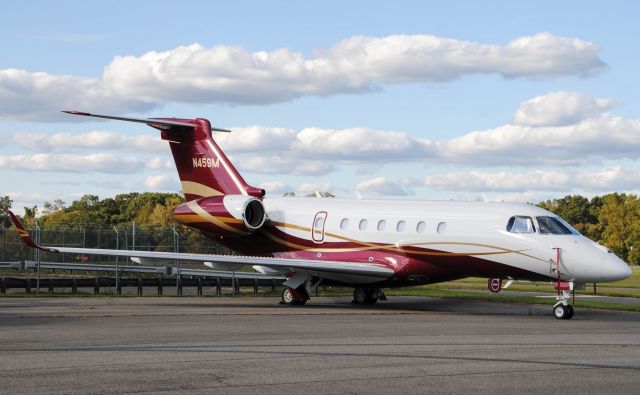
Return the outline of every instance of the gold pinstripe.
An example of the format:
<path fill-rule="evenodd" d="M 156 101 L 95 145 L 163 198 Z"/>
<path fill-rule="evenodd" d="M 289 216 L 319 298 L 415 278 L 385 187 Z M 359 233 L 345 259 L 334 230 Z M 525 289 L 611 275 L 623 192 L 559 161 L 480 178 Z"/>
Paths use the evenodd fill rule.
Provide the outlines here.
<path fill-rule="evenodd" d="M 206 220 L 197 214 L 193 213 L 194 214 L 182 214 L 174 215 L 174 218 L 179 222 L 185 224 L 190 223 L 207 222 Z M 242 224 L 243 222 L 242 220 L 231 217 L 211 216 L 222 222 L 230 224 Z"/>
<path fill-rule="evenodd" d="M 212 215 L 198 205 L 196 201 L 191 201 L 186 203 L 189 208 L 206 222 L 210 222 L 219 227 L 227 231 L 238 234 L 245 235 L 249 232 L 244 232 L 232 227 L 228 225 L 217 217 Z"/>
<path fill-rule="evenodd" d="M 181 181 L 182 187 L 184 193 L 203 197 L 222 196 L 223 193 L 215 189 L 200 183 L 189 181 Z"/>
<path fill-rule="evenodd" d="M 498 246 L 475 243 L 451 242 L 424 242 L 422 243 L 414 243 L 410 246 L 443 245 L 459 245 L 492 248 L 498 250 L 494 252 L 456 253 L 451 252 L 419 251 L 410 251 L 410 253 L 418 255 L 437 256 L 471 256 L 496 255 L 512 253 L 524 256 L 546 263 L 548 261 L 525 253 L 526 250 L 513 250 Z M 367 247 L 335 248 L 309 248 L 293 243 L 288 242 L 266 232 L 263 232 L 266 236 L 279 243 L 295 248 L 316 252 L 339 252 L 362 251 L 377 249 L 397 252 L 403 250 L 403 247 L 398 247 L 394 244 L 378 245 L 353 239 L 325 231 L 325 235 L 331 237 L 365 246 Z M 311 231 L 311 228 L 297 225 L 280 222 L 272 222 L 273 225 L 277 227 L 291 228 L 303 231 Z"/>

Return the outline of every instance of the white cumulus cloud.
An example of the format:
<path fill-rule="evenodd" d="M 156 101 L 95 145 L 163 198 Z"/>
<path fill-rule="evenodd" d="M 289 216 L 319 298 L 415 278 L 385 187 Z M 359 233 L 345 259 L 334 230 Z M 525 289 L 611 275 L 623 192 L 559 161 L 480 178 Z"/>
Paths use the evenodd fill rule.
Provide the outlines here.
<path fill-rule="evenodd" d="M 606 114 L 594 117 L 585 119 L 577 123 L 565 126 L 548 126 L 534 127 L 508 124 L 493 129 L 472 132 L 448 141 L 440 142 L 440 155 L 444 162 L 452 164 L 475 164 L 495 166 L 513 165 L 522 166 L 563 164 L 570 165 L 579 165 L 596 160 L 628 158 L 638 158 L 640 154 L 640 119 L 627 119 Z"/>
<path fill-rule="evenodd" d="M 404 132 L 379 130 L 363 127 L 336 129 L 312 127 L 299 130 L 255 125 L 237 129 L 231 134 L 216 134 L 215 138 L 240 170 L 266 174 L 280 174 L 314 176 L 326 175 L 343 166 L 354 166 L 359 174 L 373 174 L 386 164 L 409 162 L 425 164 L 500 167 L 510 166 L 525 167 L 566 165 L 571 166 L 593 165 L 608 161 L 623 159 L 640 160 L 640 119 L 627 119 L 603 111 L 613 102 L 608 99 L 593 99 L 584 94 L 575 92 L 553 92 L 522 103 L 514 116 L 523 124 L 528 117 L 538 119 L 539 126 L 510 123 L 490 129 L 473 131 L 448 140 L 437 141 L 414 137 Z M 23 170 L 132 173 L 141 169 L 176 171 L 167 144 L 154 134 L 134 136 L 102 131 L 95 131 L 81 134 L 59 133 L 48 135 L 34 133 L 16 134 L 8 141 L 32 151 L 37 155 L 0 156 L 0 168 Z M 591 103 L 591 107 L 567 105 L 541 121 L 547 107 L 551 108 L 563 99 L 580 103 Z M 114 151 L 136 151 L 140 156 L 115 159 Z M 102 151 L 91 156 L 71 154 L 83 150 Z M 148 153 L 163 152 L 162 156 L 148 158 Z M 433 187 L 438 188 L 438 178 L 433 178 Z M 524 111 L 528 115 L 517 115 Z"/>
<path fill-rule="evenodd" d="M 297 193 L 307 194 L 317 192 L 332 192 L 333 188 L 332 183 L 328 181 L 323 182 L 313 183 L 304 183 L 299 185 L 296 189 Z"/>
<path fill-rule="evenodd" d="M 293 157 L 290 152 L 285 151 L 282 156 L 278 155 L 270 156 L 260 156 L 256 155 L 235 157 L 230 160 L 235 163 L 238 168 L 242 170 L 268 174 L 312 175 L 326 175 L 334 170 L 333 165 L 327 162 L 310 160 L 305 160 Z"/>
<path fill-rule="evenodd" d="M 358 192 L 364 195 L 381 196 L 405 196 L 410 194 L 407 190 L 408 183 L 401 180 L 395 180 L 384 177 L 377 177 L 372 179 L 363 181 L 357 184 L 356 189 Z"/>
<path fill-rule="evenodd" d="M 573 124 L 587 118 L 595 116 L 610 108 L 613 104 L 611 100 L 607 99 L 594 99 L 580 92 L 559 91 L 542 95 L 521 103 L 513 117 L 513 124 L 525 126 L 563 126 Z"/>
<path fill-rule="evenodd" d="M 261 126 L 256 125 L 245 127 L 238 127 L 232 128 L 233 133 L 219 133 L 213 136 L 222 149 L 232 152 L 255 152 L 278 151 L 286 150 L 296 138 L 296 133 L 293 129 Z"/>
<path fill-rule="evenodd" d="M 143 186 L 147 189 L 153 191 L 175 191 L 181 188 L 178 183 L 173 177 L 166 175 L 149 175 L 143 182 Z"/>
<path fill-rule="evenodd" d="M 60 114 L 60 110 L 71 109 L 100 113 L 146 112 L 165 102 L 198 103 L 263 104 L 289 101 L 304 96 L 319 96 L 372 91 L 389 84 L 445 82 L 470 74 L 491 73 L 510 78 L 543 78 L 572 75 L 589 76 L 606 66 L 599 57 L 599 48 L 596 44 L 576 38 L 559 37 L 548 33 L 539 33 L 531 36 L 520 37 L 504 45 L 479 43 L 429 35 L 393 35 L 382 37 L 355 36 L 347 38 L 329 48 L 316 50 L 314 56 L 309 57 L 286 48 L 251 52 L 240 46 L 220 45 L 208 48 L 198 44 L 180 46 L 166 51 L 151 51 L 139 56 L 116 56 L 105 68 L 100 79 L 14 69 L 0 69 L 0 118 L 36 121 L 84 121 L 88 119 Z"/>
<path fill-rule="evenodd" d="M 508 77 L 538 78 L 565 75 L 590 75 L 605 66 L 598 56 L 599 48 L 594 44 L 580 39 L 560 37 L 547 33 L 539 33 L 532 36 L 521 37 L 505 45 L 484 44 L 428 35 L 392 35 L 380 38 L 363 36 L 350 37 L 325 50 L 317 50 L 315 56 L 307 58 L 302 54 L 284 48 L 271 51 L 250 52 L 239 46 L 220 45 L 209 48 L 196 44 L 182 46 L 163 52 L 152 51 L 140 56 L 118 56 L 106 67 L 103 79 L 107 86 L 122 95 L 149 101 L 215 102 L 247 104 L 287 101 L 306 95 L 327 95 L 371 90 L 375 85 L 402 83 L 440 82 L 455 79 L 467 74 L 482 73 L 495 73 Z"/>
<path fill-rule="evenodd" d="M 81 117 L 72 117 L 59 111 L 68 110 L 80 109 L 84 111 L 94 111 L 100 113 L 117 113 L 143 111 L 148 111 L 157 106 L 155 103 L 145 102 L 133 97 L 122 96 L 104 84 L 102 80 L 64 75 L 54 75 L 44 72 L 31 72 L 19 69 L 0 69 L 0 119 L 13 119 L 31 121 L 79 121 Z"/>
<path fill-rule="evenodd" d="M 166 152 L 169 148 L 167 142 L 161 140 L 158 135 L 148 135 L 128 136 L 120 133 L 105 131 L 93 131 L 79 134 L 71 133 L 56 133 L 52 134 L 32 133 L 15 133 L 12 137 L 12 141 L 24 148 L 38 152 L 65 152 L 85 150 L 89 149 L 96 150 L 110 150 L 144 152 Z"/>
<path fill-rule="evenodd" d="M 259 184 L 258 187 L 264 189 L 268 195 L 273 195 L 282 194 L 287 192 L 291 192 L 294 190 L 290 186 L 283 182 L 279 181 L 267 181 Z"/>
<path fill-rule="evenodd" d="M 31 155 L 6 155 L 0 156 L 0 169 L 20 171 L 57 172 L 78 173 L 99 173 L 122 174 L 131 174 L 142 171 L 147 168 L 147 161 L 139 158 L 131 157 L 124 157 L 106 153 L 99 153 L 87 155 L 65 154 L 46 154 L 42 153 Z"/>
<path fill-rule="evenodd" d="M 481 171 L 459 172 L 427 176 L 416 182 L 416 186 L 422 186 L 437 190 L 448 191 L 493 192 L 511 192 L 550 191 L 559 192 L 580 191 L 601 192 L 638 190 L 640 186 L 640 170 L 618 166 L 613 166 L 594 171 L 580 171 L 540 170 L 521 172 L 497 172 Z"/>
<path fill-rule="evenodd" d="M 356 160 L 360 159 L 373 160 L 395 158 L 414 158 L 433 154 L 433 146 L 428 142 L 415 139 L 402 132 L 372 130 L 368 128 L 350 128 L 337 130 L 333 129 L 311 128 L 305 128 L 297 134 L 296 140 L 291 148 L 302 155 L 345 160 Z"/>

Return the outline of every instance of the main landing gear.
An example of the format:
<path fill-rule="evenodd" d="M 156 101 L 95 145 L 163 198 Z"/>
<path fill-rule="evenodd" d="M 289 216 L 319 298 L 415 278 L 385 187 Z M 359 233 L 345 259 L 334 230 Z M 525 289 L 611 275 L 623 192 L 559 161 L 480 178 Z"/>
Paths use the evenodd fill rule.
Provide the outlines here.
<path fill-rule="evenodd" d="M 304 285 L 302 285 L 295 289 L 285 287 L 282 293 L 282 298 L 281 302 L 282 304 L 298 306 L 304 305 L 310 298 L 306 290 Z"/>
<path fill-rule="evenodd" d="M 305 304 L 310 298 L 309 294 L 314 291 L 321 281 L 319 281 L 314 284 L 310 282 L 306 282 L 296 288 L 284 287 L 281 298 L 281 304 L 293 306 L 300 306 Z M 354 291 L 352 303 L 360 305 L 373 305 L 379 300 L 387 301 L 387 299 L 382 288 L 373 288 L 357 287 Z"/>
<path fill-rule="evenodd" d="M 370 305 L 375 304 L 379 300 L 387 300 L 383 290 L 379 288 L 372 288 L 358 287 L 354 289 L 353 299 L 353 303 L 363 305 Z"/>
<path fill-rule="evenodd" d="M 574 310 L 573 306 L 569 303 L 570 295 L 568 291 L 564 290 L 562 292 L 562 297 L 559 297 L 559 301 L 553 306 L 553 312 L 554 316 L 558 319 L 571 319 L 574 315 Z"/>

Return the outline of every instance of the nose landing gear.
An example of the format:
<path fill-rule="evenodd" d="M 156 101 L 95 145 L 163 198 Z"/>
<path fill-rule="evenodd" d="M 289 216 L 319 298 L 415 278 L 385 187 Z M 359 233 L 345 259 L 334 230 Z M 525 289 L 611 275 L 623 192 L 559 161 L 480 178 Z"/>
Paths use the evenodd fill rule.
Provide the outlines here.
<path fill-rule="evenodd" d="M 550 273 L 551 275 L 554 271 L 557 276 L 554 286 L 557 292 L 557 298 L 558 302 L 553 306 L 553 314 L 558 319 L 571 319 L 574 314 L 573 306 L 569 302 L 571 295 L 569 290 L 574 291 L 574 285 L 573 281 L 568 282 L 562 281 L 560 272 L 561 260 L 561 247 L 552 246 L 552 249 L 556 250 L 556 261 L 550 260 Z"/>
<path fill-rule="evenodd" d="M 574 314 L 574 310 L 572 306 L 570 305 L 563 305 L 562 302 L 559 302 L 554 306 L 553 311 L 554 316 L 558 319 L 570 319 L 572 318 Z"/>
<path fill-rule="evenodd" d="M 574 315 L 574 310 L 573 306 L 569 302 L 570 296 L 569 291 L 563 290 L 562 293 L 562 297 L 558 297 L 560 300 L 555 304 L 553 308 L 553 312 L 554 316 L 558 319 L 571 319 Z"/>

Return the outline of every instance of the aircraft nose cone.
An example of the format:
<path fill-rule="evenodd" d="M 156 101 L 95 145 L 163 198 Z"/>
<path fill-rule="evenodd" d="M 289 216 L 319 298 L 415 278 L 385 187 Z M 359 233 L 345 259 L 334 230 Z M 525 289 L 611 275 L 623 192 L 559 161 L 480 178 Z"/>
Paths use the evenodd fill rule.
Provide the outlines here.
<path fill-rule="evenodd" d="M 628 278 L 632 275 L 632 271 L 631 267 L 627 264 L 625 263 L 623 266 L 621 273 L 622 276 L 620 280 Z"/>
<path fill-rule="evenodd" d="M 611 281 L 618 281 L 626 279 L 632 275 L 632 270 L 630 266 L 624 261 L 619 260 L 612 265 L 610 277 Z"/>

